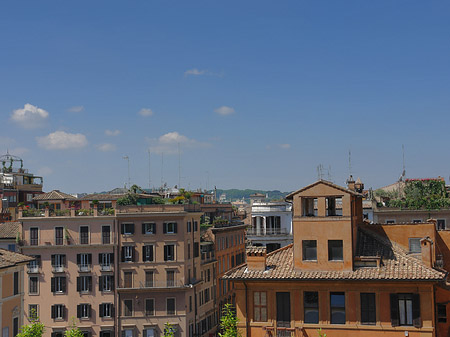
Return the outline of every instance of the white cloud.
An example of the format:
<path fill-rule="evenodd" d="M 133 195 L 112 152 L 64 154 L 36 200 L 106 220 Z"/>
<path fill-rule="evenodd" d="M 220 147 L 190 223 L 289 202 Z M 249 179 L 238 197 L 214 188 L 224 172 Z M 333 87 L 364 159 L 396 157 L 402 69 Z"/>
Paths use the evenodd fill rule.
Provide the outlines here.
<path fill-rule="evenodd" d="M 68 109 L 69 112 L 73 112 L 77 113 L 82 111 L 84 110 L 84 106 L 74 106 Z"/>
<path fill-rule="evenodd" d="M 114 144 L 108 143 L 104 143 L 102 144 L 98 144 L 97 147 L 98 150 L 104 152 L 109 152 L 114 151 L 116 150 L 116 146 Z"/>
<path fill-rule="evenodd" d="M 49 113 L 45 110 L 31 104 L 25 104 L 23 109 L 18 109 L 14 110 L 11 116 L 11 120 L 15 122 L 22 127 L 27 129 L 38 128 L 44 126 L 46 121 L 49 117 Z"/>
<path fill-rule="evenodd" d="M 161 136 L 157 139 L 146 139 L 150 144 L 150 151 L 155 153 L 162 154 L 160 153 L 169 154 L 178 154 L 178 145 L 180 146 L 180 150 L 184 149 L 207 148 L 211 146 L 211 144 L 203 142 L 198 141 L 194 139 L 191 139 L 177 132 L 170 132 Z"/>
<path fill-rule="evenodd" d="M 218 73 L 212 72 L 208 70 L 195 68 L 193 68 L 185 71 L 184 74 L 186 76 L 203 76 L 201 75 L 213 76 L 222 77 L 223 75 L 223 73 Z"/>
<path fill-rule="evenodd" d="M 142 108 L 138 113 L 139 114 L 142 116 L 146 117 L 151 116 L 155 113 L 150 109 L 146 108 Z"/>
<path fill-rule="evenodd" d="M 291 145 L 286 143 L 287 144 L 281 144 L 278 146 L 282 149 L 288 149 L 292 146 Z"/>
<path fill-rule="evenodd" d="M 234 113 L 235 113 L 235 109 L 227 106 L 222 106 L 218 108 L 213 111 L 217 113 L 218 114 L 224 116 L 230 115 Z"/>
<path fill-rule="evenodd" d="M 88 143 L 87 139 L 85 135 L 79 133 L 75 134 L 69 133 L 62 131 L 57 131 L 43 137 L 36 137 L 39 146 L 45 149 L 50 150 L 55 150 L 72 149 L 85 147 Z"/>
<path fill-rule="evenodd" d="M 122 132 L 119 130 L 105 130 L 105 135 L 110 136 L 117 136 Z"/>
<path fill-rule="evenodd" d="M 40 176 L 45 176 L 49 175 L 53 173 L 53 169 L 49 167 L 43 166 L 45 167 L 42 167 L 37 170 L 37 174 Z"/>

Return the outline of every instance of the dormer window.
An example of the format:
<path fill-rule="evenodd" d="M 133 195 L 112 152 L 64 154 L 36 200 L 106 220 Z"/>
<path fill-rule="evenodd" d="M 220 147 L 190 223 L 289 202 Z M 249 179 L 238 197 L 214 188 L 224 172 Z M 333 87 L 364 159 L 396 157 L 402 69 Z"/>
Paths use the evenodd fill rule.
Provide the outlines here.
<path fill-rule="evenodd" d="M 317 203 L 317 198 L 304 198 L 302 199 L 303 203 L 303 213 L 302 211 L 303 216 L 316 216 L 316 212 L 315 210 Z"/>

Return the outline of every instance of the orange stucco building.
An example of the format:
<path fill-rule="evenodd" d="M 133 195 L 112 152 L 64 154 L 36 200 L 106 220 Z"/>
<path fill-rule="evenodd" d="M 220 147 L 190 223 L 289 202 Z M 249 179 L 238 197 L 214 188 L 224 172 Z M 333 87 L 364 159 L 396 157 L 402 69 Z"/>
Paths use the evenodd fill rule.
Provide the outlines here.
<path fill-rule="evenodd" d="M 316 336 L 319 328 L 330 337 L 359 336 L 407 336 L 418 337 L 447 336 L 447 323 L 438 323 L 439 315 L 444 321 L 442 303 L 449 298 L 445 285 L 446 273 L 436 262 L 438 256 L 444 255 L 449 250 L 436 233 L 433 223 L 418 224 L 402 227 L 368 224 L 363 221 L 362 210 L 362 196 L 352 180 L 347 189 L 326 181 L 320 180 L 287 196 L 287 200 L 293 203 L 293 244 L 267 254 L 262 246 L 250 250 L 246 264 L 226 274 L 223 278 L 234 283 L 236 294 L 236 309 L 242 335 L 248 337 L 279 336 Z M 336 203 L 342 204 L 342 212 L 336 212 Z"/>

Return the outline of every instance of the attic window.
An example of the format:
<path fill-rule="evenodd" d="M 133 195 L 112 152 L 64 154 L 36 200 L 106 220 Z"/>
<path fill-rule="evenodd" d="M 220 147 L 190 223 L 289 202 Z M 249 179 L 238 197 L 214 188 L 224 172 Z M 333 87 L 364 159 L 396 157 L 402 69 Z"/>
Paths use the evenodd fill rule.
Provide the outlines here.
<path fill-rule="evenodd" d="M 421 253 L 421 249 L 420 240 L 422 239 L 418 238 L 409 238 L 409 252 L 412 253 Z"/>

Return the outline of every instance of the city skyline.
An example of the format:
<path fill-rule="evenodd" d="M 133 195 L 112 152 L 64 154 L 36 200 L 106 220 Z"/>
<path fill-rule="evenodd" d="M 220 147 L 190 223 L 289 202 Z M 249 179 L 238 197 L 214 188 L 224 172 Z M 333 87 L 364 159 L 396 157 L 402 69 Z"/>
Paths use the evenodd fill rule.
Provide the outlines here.
<path fill-rule="evenodd" d="M 0 4 L 0 38 L 3 54 L 0 70 L 0 121 L 5 128 L 0 137 L 0 152 L 20 156 L 31 173 L 44 176 L 44 190 L 58 189 L 70 193 L 104 191 L 123 186 L 128 180 L 127 161 L 122 157 L 129 156 L 131 182 L 147 188 L 149 183 L 148 152 L 150 148 L 152 185 L 158 187 L 163 182 L 188 188 L 243 188 L 292 191 L 317 179 L 317 166 L 322 164 L 326 172 L 331 165 L 331 179 L 342 186 L 349 175 L 349 150 L 351 154 L 351 172 L 369 187 L 377 188 L 395 182 L 402 173 L 402 148 L 405 144 L 406 177 L 450 177 L 450 160 L 446 158 L 446 125 L 449 121 L 450 66 L 448 62 L 449 4 L 438 2 L 399 2 L 383 1 L 364 3 L 358 1 L 309 3 L 229 2 L 225 4 L 202 1 L 188 4 L 141 2 L 126 7 L 116 1 L 67 3 L 26 1 Z M 161 176 L 162 152 L 164 156 L 163 180 Z M 179 152 L 181 159 L 181 178 L 179 174 Z"/>

